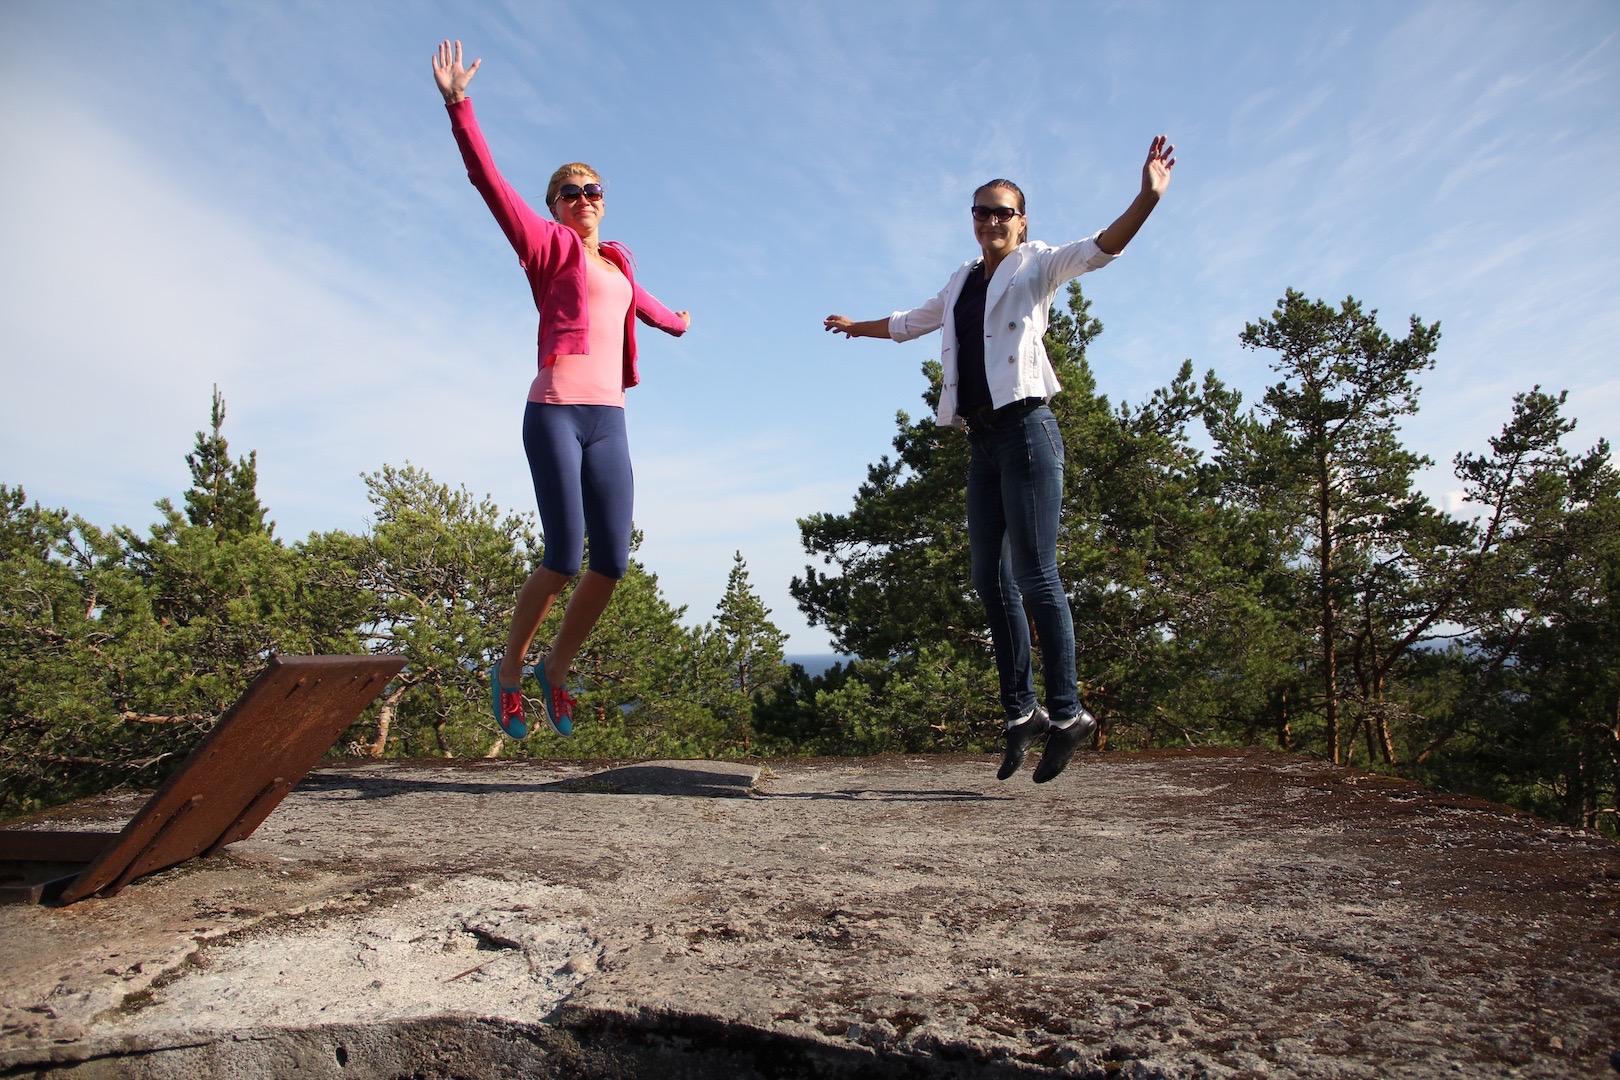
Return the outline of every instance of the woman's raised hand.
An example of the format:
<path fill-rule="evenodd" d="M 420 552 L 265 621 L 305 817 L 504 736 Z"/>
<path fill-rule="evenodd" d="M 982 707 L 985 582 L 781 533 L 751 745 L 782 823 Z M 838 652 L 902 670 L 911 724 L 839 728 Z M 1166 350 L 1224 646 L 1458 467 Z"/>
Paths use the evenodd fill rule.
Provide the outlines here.
<path fill-rule="evenodd" d="M 1175 163 L 1173 144 L 1168 144 L 1166 135 L 1158 135 L 1153 140 L 1143 169 L 1142 184 L 1142 192 L 1158 197 L 1162 196 L 1168 188 L 1171 171 Z"/>
<path fill-rule="evenodd" d="M 470 68 L 463 68 L 462 47 L 461 41 L 441 41 L 433 60 L 433 68 L 436 82 L 447 105 L 463 100 L 468 85 L 478 70 L 482 59 L 475 59 Z"/>
<path fill-rule="evenodd" d="M 1124 213 L 1098 235 L 1096 241 L 1102 252 L 1111 255 L 1118 255 L 1137 233 L 1167 189 L 1174 164 L 1174 146 L 1168 143 L 1166 135 L 1158 135 L 1152 140 L 1142 174 L 1141 190 Z"/>

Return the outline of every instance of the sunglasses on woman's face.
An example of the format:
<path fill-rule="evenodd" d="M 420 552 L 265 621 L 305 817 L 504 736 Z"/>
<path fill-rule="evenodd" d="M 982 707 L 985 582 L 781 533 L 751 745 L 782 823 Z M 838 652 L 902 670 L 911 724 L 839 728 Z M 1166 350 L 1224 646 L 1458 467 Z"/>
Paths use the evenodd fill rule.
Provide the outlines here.
<path fill-rule="evenodd" d="M 592 182 L 582 186 L 570 183 L 562 185 L 558 190 L 556 198 L 563 199 L 573 202 L 583 197 L 593 201 L 601 201 L 604 195 L 604 187 L 599 183 Z"/>
<path fill-rule="evenodd" d="M 1013 217 L 1019 216 L 1019 211 L 1012 207 L 1008 206 L 991 207 L 980 205 L 972 205 L 971 211 L 974 221 L 982 223 L 994 220 L 997 224 L 1009 222 Z"/>

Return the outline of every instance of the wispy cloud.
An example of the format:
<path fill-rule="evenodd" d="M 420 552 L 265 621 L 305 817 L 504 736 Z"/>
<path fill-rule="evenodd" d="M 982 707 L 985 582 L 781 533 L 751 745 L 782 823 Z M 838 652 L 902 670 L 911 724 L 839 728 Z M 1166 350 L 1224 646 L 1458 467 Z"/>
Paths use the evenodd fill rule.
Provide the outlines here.
<path fill-rule="evenodd" d="M 27 161 L 6 159 L 4 186 L 15 195 L 0 216 L 4 247 L 14 255 L 0 271 L 0 329 L 11 346 L 1 452 L 11 482 L 93 516 L 131 524 L 146 519 L 152 499 L 177 492 L 190 432 L 205 425 L 211 384 L 220 384 L 230 405 L 229 438 L 261 451 L 268 500 L 282 518 L 315 524 L 300 505 L 319 488 L 301 477 L 357 473 L 409 454 L 411 417 L 466 418 L 465 431 L 479 433 L 478 386 L 501 380 L 486 359 L 496 348 L 446 332 L 460 323 L 427 295 L 403 295 L 337 253 L 270 234 L 206 204 L 128 141 L 67 106 L 47 102 L 0 118 L 0 138 L 42 150 Z"/>

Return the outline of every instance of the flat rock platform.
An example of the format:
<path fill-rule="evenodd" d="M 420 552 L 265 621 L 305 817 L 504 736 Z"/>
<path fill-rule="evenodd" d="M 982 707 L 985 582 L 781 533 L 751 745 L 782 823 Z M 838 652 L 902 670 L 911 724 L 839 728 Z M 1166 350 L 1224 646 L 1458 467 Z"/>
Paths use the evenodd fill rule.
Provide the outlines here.
<path fill-rule="evenodd" d="M 1084 756 L 1052 784 L 994 780 L 995 758 L 957 756 L 753 762 L 392 762 L 324 765 L 309 775 L 249 840 L 132 883 L 123 893 L 60 907 L 0 906 L 0 1076 L 123 1077 L 1013 1077 L 1609 1077 L 1620 1042 L 1620 846 L 1487 803 L 1297 757 L 1240 749 Z M 84 801 L 23 822 L 30 827 L 80 829 L 121 822 L 142 799 L 133 796 Z"/>

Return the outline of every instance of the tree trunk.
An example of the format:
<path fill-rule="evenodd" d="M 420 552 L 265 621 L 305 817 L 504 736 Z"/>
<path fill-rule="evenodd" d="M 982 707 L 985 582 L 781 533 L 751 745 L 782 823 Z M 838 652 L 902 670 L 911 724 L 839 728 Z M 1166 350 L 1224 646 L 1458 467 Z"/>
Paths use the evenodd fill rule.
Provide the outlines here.
<path fill-rule="evenodd" d="M 1333 559 L 1330 515 L 1329 480 L 1324 469 L 1319 492 L 1319 588 L 1321 592 L 1321 635 L 1323 668 L 1324 714 L 1327 740 L 1333 764 L 1340 763 L 1340 725 L 1336 686 L 1337 682 L 1336 615 L 1332 589 Z"/>
<path fill-rule="evenodd" d="M 1566 788 L 1565 793 L 1565 821 L 1579 828 L 1591 828 L 1595 821 L 1595 801 L 1591 797 L 1587 775 L 1586 746 L 1584 740 L 1578 740 L 1565 771 Z"/>
<path fill-rule="evenodd" d="M 371 743 L 361 745 L 367 756 L 380 760 L 384 755 L 392 720 L 396 713 L 398 703 L 407 688 L 402 685 L 384 699 L 379 709 L 377 720 L 378 727 L 376 737 Z"/>
<path fill-rule="evenodd" d="M 1378 749 L 1383 761 L 1391 765 L 1395 764 L 1395 753 L 1387 717 L 1384 692 L 1384 667 L 1375 665 L 1370 689 L 1372 705 L 1369 715 L 1369 737 L 1376 733 Z"/>

